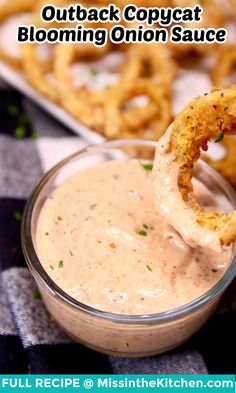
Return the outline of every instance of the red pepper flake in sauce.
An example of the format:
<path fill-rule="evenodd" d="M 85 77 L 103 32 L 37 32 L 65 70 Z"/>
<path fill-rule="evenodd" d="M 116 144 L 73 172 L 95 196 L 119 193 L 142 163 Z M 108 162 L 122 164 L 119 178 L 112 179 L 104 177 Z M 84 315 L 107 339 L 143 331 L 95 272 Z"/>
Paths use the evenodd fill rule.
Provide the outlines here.
<path fill-rule="evenodd" d="M 115 249 L 117 248 L 115 247 L 117 247 L 115 243 L 110 243 L 109 246 L 110 248 Z"/>

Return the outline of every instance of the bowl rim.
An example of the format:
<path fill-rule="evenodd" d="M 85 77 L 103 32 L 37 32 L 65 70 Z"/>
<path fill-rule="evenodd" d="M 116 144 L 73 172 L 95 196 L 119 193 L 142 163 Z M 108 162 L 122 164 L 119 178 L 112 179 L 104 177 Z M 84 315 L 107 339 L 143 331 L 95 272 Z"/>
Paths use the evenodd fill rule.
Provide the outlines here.
<path fill-rule="evenodd" d="M 133 315 L 125 314 L 118 314 L 97 309 L 83 303 L 73 298 L 64 291 L 53 281 L 40 262 L 36 252 L 31 234 L 31 226 L 34 209 L 35 204 L 40 193 L 49 180 L 68 164 L 77 159 L 95 153 L 114 148 L 118 149 L 125 146 L 142 146 L 155 148 L 157 142 L 138 139 L 121 140 L 107 141 L 97 144 L 90 145 L 70 155 L 58 163 L 54 166 L 42 176 L 34 188 L 26 204 L 23 214 L 21 228 L 21 242 L 23 253 L 29 269 L 37 282 L 44 286 L 54 296 L 73 308 L 95 317 L 125 324 L 161 324 L 177 320 L 197 311 L 212 302 L 221 295 L 231 282 L 236 274 L 236 265 L 235 246 L 232 254 L 231 263 L 223 275 L 216 284 L 198 298 L 177 308 L 158 313 Z M 234 208 L 236 208 L 236 193 L 230 184 L 218 173 L 207 164 L 199 159 L 199 164 L 210 173 L 214 180 L 221 185 Z"/>

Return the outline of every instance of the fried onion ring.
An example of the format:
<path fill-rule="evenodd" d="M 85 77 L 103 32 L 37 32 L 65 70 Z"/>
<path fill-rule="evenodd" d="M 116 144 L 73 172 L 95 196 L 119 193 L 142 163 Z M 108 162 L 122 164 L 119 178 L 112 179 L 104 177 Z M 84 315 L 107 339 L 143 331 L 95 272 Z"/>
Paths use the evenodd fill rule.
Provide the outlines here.
<path fill-rule="evenodd" d="M 133 83 L 125 84 L 119 84 L 110 89 L 107 93 L 107 98 L 105 101 L 105 134 L 110 138 L 115 138 L 121 135 L 127 136 L 128 135 L 137 136 L 140 132 L 144 138 L 145 137 L 158 139 L 163 133 L 166 128 L 170 123 L 171 119 L 171 113 L 170 102 L 165 94 L 165 87 L 160 83 L 155 82 L 147 78 L 138 78 L 133 81 Z M 146 96 L 150 102 L 142 106 L 133 106 L 127 107 L 127 103 L 132 99 L 140 96 Z M 149 132 L 145 132 L 149 127 L 152 123 L 152 130 Z"/>
<path fill-rule="evenodd" d="M 18 25 L 28 23 L 31 13 L 21 13 L 19 14 L 15 14 L 7 18 L 1 22 L 0 27 L 0 58 L 11 66 L 17 69 L 22 69 L 21 44 L 16 43 L 16 36 Z"/>
<path fill-rule="evenodd" d="M 16 0 L 12 1 L 6 0 L 0 6 L 0 20 L 1 22 L 12 15 L 24 13 L 32 11 L 35 5 L 35 1 L 29 0 Z"/>
<path fill-rule="evenodd" d="M 197 3 L 196 0 L 172 0 L 173 7 L 192 7 L 198 4 L 203 8 L 202 18 L 201 22 L 197 22 L 181 23 L 182 27 L 195 28 L 206 28 L 222 28 L 225 24 L 226 19 L 224 14 L 217 0 L 199 0 Z M 219 48 L 219 44 L 201 44 L 201 45 L 194 43 L 193 44 L 187 43 L 182 43 L 176 44 L 168 41 L 168 45 L 176 56 L 177 58 L 181 57 L 185 54 L 197 53 L 199 55 L 204 55 L 214 51 Z"/>
<path fill-rule="evenodd" d="M 236 5 L 235 0 L 230 0 L 230 3 L 233 14 L 234 19 L 236 20 Z"/>
<path fill-rule="evenodd" d="M 179 114 L 165 135 L 160 140 L 157 147 L 157 152 L 154 167 L 154 173 L 157 179 L 154 183 L 156 196 L 158 200 L 158 204 L 168 217 L 170 223 L 182 236 L 187 243 L 193 246 L 207 246 L 214 250 L 219 250 L 224 245 L 228 246 L 236 240 L 236 210 L 226 214 L 212 213 L 205 210 L 200 207 L 194 195 L 193 186 L 191 180 L 193 166 L 200 156 L 200 149 L 207 150 L 207 144 L 210 139 L 221 139 L 225 133 L 228 133 L 236 130 L 236 87 L 235 85 L 227 89 L 215 89 L 210 94 L 200 97 L 188 105 L 186 109 Z M 184 216 L 184 224 L 180 219 L 181 215 Z M 161 173 L 163 174 L 163 179 L 159 178 Z"/>
<path fill-rule="evenodd" d="M 40 45 L 27 43 L 21 46 L 22 52 L 22 66 L 27 78 L 31 85 L 43 95 L 55 102 L 59 101 L 58 100 L 58 94 L 57 90 L 55 86 L 55 80 L 53 83 L 53 78 L 48 76 L 53 69 L 53 60 L 55 47 L 49 47 L 52 52 L 52 56 L 44 62 L 40 57 L 39 49 L 43 49 L 43 45 L 39 46 Z M 45 47 L 49 44 L 44 44 Z"/>
<path fill-rule="evenodd" d="M 222 47 L 222 49 L 218 52 L 217 53 L 217 60 L 215 65 L 211 73 L 212 80 L 214 85 L 217 86 L 223 87 L 227 87 L 227 77 L 229 77 L 231 73 L 234 69 L 236 65 L 236 47 L 231 45 L 229 45 Z"/>
<path fill-rule="evenodd" d="M 169 49 L 165 45 L 159 44 L 151 44 L 147 45 L 143 44 L 138 44 L 130 46 L 126 53 L 127 59 L 124 64 L 121 75 L 121 80 L 125 83 L 129 83 L 129 81 L 140 77 L 149 77 L 155 81 L 159 82 L 159 81 L 166 85 L 167 88 L 171 89 L 174 80 L 177 74 L 177 66 L 172 57 Z"/>
<path fill-rule="evenodd" d="M 61 101 L 61 102 L 65 109 L 77 119 L 97 131 L 102 132 L 104 124 L 103 95 L 102 94 L 98 94 L 83 87 L 77 90 L 73 85 L 73 81 L 71 69 L 71 65 L 78 60 L 98 58 L 106 54 L 109 50 L 109 45 L 100 48 L 94 47 L 90 44 L 76 45 L 78 44 L 61 44 L 56 47 L 55 52 L 54 74 L 57 82 L 57 86 Z"/>

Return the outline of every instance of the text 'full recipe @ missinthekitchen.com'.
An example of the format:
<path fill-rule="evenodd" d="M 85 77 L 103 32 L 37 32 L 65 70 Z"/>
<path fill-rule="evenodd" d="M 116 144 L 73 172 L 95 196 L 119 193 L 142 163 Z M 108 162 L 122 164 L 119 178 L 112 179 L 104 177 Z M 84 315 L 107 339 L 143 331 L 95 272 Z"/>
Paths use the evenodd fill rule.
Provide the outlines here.
<path fill-rule="evenodd" d="M 0 376 L 0 389 L 5 392 L 12 391 L 38 390 L 43 389 L 52 391 L 60 389 L 65 389 L 70 392 L 77 390 L 84 392 L 90 390 L 97 391 L 130 389 L 135 391 L 149 389 L 155 389 L 159 391 L 163 390 L 166 392 L 176 391 L 207 392 L 235 392 L 235 375 L 157 375 L 127 375 L 122 375 L 76 375 L 70 376 L 58 375 L 28 375 L 30 376 L 22 375 L 4 375 Z"/>

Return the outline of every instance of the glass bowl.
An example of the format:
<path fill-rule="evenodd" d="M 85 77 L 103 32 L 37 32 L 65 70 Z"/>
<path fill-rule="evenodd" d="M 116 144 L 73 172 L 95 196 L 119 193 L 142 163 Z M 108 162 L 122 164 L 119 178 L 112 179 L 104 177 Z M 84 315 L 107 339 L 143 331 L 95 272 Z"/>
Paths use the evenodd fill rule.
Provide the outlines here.
<path fill-rule="evenodd" d="M 124 357 L 142 357 L 161 353 L 169 350 L 183 343 L 203 325 L 215 309 L 222 294 L 233 279 L 236 273 L 235 252 L 233 248 L 231 260 L 225 273 L 211 289 L 198 298 L 191 302 L 175 309 L 155 314 L 145 315 L 128 315 L 105 312 L 91 307 L 76 300 L 63 291 L 50 277 L 43 268 L 37 256 L 35 240 L 38 218 L 43 205 L 45 201 L 52 191 L 68 178 L 77 172 L 106 161 L 117 159 L 126 160 L 132 157 L 149 157 L 148 162 L 154 158 L 156 142 L 139 140 L 122 140 L 108 142 L 88 147 L 70 156 L 62 161 L 45 174 L 36 186 L 26 206 L 23 217 L 21 235 L 23 252 L 29 268 L 35 279 L 46 307 L 56 321 L 67 334 L 77 341 L 97 351 L 112 355 Z M 236 207 L 236 196 L 230 185 L 206 163 L 199 161 L 193 175 L 214 191 L 214 195 L 220 198 L 227 211 Z"/>

